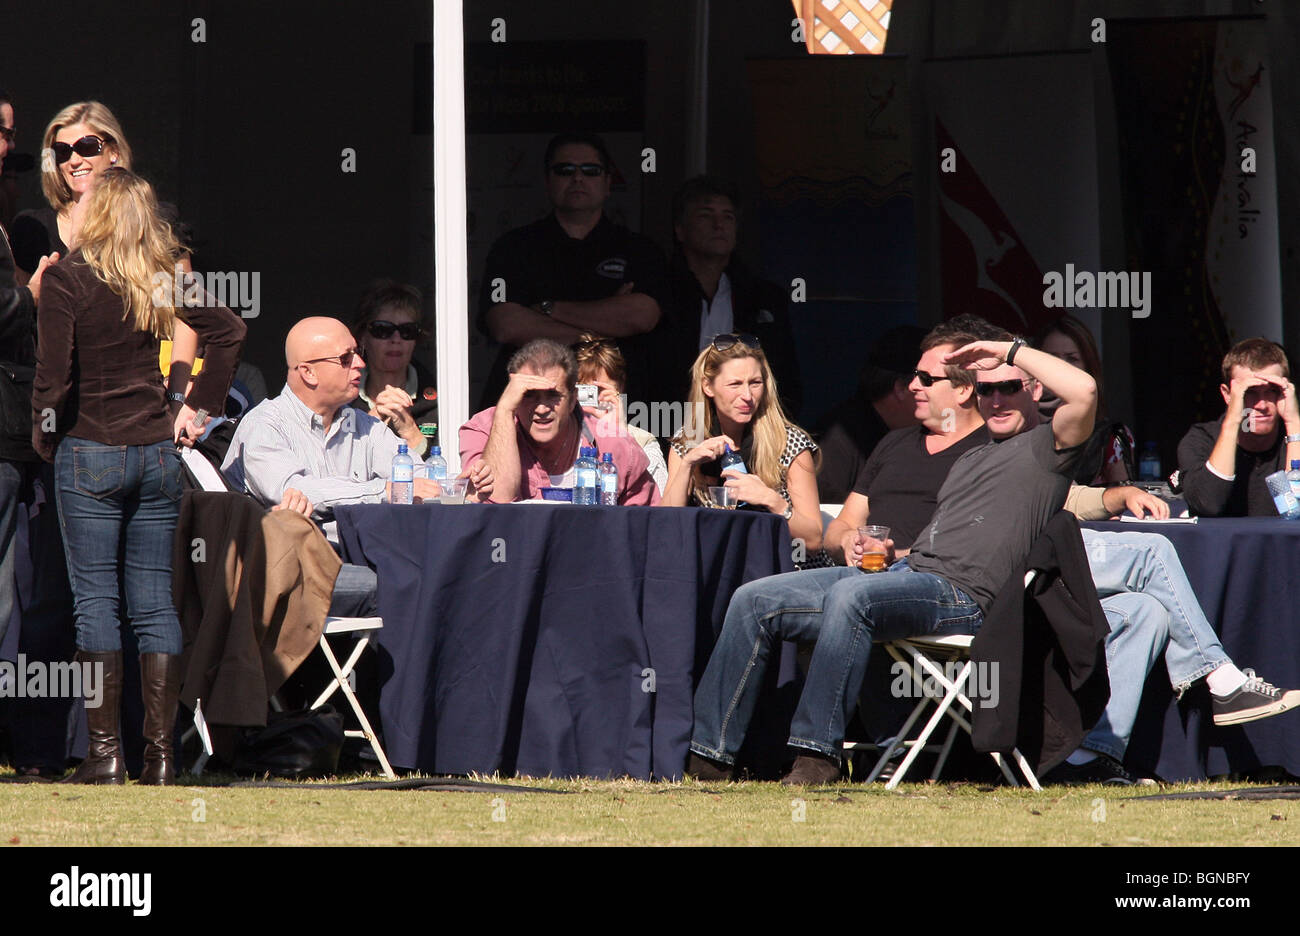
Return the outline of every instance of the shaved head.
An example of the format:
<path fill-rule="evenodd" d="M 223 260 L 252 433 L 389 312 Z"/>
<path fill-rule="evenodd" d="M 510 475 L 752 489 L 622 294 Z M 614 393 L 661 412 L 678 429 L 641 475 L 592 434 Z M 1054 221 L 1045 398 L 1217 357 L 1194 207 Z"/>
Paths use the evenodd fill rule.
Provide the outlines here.
<path fill-rule="evenodd" d="M 285 342 L 285 357 L 288 371 L 286 381 L 291 391 L 311 409 L 322 416 L 328 425 L 339 410 L 358 396 L 364 362 L 356 349 L 356 343 L 350 331 L 340 320 L 328 317 L 309 317 L 298 322 L 290 329 Z M 348 352 L 354 352 L 349 364 L 344 366 L 338 358 Z"/>
<path fill-rule="evenodd" d="M 290 330 L 286 338 L 285 347 L 286 366 L 292 369 L 304 361 L 339 352 L 333 348 L 340 339 L 345 343 L 342 347 L 346 348 L 351 346 L 352 338 L 348 329 L 341 321 L 330 317 L 317 316 L 306 318 L 296 323 Z"/>

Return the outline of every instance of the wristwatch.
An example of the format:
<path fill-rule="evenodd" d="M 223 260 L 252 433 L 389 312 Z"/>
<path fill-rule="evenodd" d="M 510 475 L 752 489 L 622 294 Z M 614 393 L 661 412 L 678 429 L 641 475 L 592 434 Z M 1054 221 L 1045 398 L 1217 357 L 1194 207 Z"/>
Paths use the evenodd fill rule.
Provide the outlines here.
<path fill-rule="evenodd" d="M 1024 339 L 1019 337 L 1014 339 L 1006 355 L 1005 362 L 1008 365 L 1012 365 L 1015 356 L 1021 347 L 1023 347 L 1026 343 Z"/>
<path fill-rule="evenodd" d="M 166 394 L 167 399 L 178 404 L 185 405 L 186 397 L 183 392 L 175 391 L 168 391 Z"/>
<path fill-rule="evenodd" d="M 1285 443 L 1288 444 L 1300 442 L 1300 433 L 1295 434 L 1290 434 L 1285 437 Z"/>
<path fill-rule="evenodd" d="M 551 300 L 542 300 L 537 307 L 539 312 L 549 317 L 553 315 L 553 310 L 554 302 Z"/>

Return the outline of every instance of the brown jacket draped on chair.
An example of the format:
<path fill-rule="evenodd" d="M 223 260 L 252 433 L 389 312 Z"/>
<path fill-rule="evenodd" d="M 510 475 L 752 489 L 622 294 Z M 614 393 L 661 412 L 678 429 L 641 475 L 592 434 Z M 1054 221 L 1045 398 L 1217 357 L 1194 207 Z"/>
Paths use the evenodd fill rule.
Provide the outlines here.
<path fill-rule="evenodd" d="M 184 495 L 173 545 L 173 594 L 184 637 L 181 702 L 192 710 L 199 699 L 209 723 L 237 726 L 265 726 L 268 700 L 318 644 L 331 599 L 333 586 L 342 563 L 319 529 L 306 517 L 288 510 L 268 511 L 244 494 L 187 491 Z"/>

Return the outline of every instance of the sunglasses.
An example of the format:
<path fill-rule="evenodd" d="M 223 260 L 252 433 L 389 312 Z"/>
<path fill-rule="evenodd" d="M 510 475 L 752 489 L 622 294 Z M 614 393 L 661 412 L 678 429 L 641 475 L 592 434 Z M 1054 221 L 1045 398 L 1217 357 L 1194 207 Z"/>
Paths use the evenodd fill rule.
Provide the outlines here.
<path fill-rule="evenodd" d="M 1017 394 L 1026 389 L 1028 381 L 1012 379 L 998 382 L 976 382 L 976 394 L 985 397 L 990 397 L 997 393 L 1007 397 Z"/>
<path fill-rule="evenodd" d="M 596 163 L 585 163 L 581 164 L 569 163 L 560 163 L 550 166 L 550 173 L 562 177 L 570 177 L 580 170 L 583 175 L 590 177 L 600 177 L 607 171 L 603 165 Z"/>
<path fill-rule="evenodd" d="M 350 368 L 355 360 L 360 358 L 360 353 L 355 349 L 350 349 L 335 356 L 309 360 L 301 362 L 299 366 L 307 364 L 312 364 L 326 362 L 335 362 L 345 369 Z"/>
<path fill-rule="evenodd" d="M 85 158 L 99 155 L 103 152 L 105 143 L 112 142 L 111 138 L 103 139 L 95 135 L 86 135 L 71 144 L 56 141 L 51 144 L 51 148 L 55 156 L 56 163 L 61 164 L 68 161 L 74 152 Z"/>
<path fill-rule="evenodd" d="M 16 129 L 12 127 L 7 127 L 0 124 L 0 136 L 3 136 L 7 142 L 12 143 L 16 137 Z"/>
<path fill-rule="evenodd" d="M 618 345 L 614 340 L 605 338 L 597 339 L 578 342 L 573 345 L 574 350 L 580 352 L 602 347 L 607 347 L 612 350 L 618 351 Z"/>
<path fill-rule="evenodd" d="M 938 381 L 951 380 L 947 375 L 934 375 L 917 369 L 913 371 L 914 377 L 920 382 L 922 386 L 928 388 Z"/>
<path fill-rule="evenodd" d="M 711 344 L 714 349 L 721 352 L 730 349 L 738 343 L 752 350 L 760 350 L 761 346 L 758 338 L 750 334 L 719 334 L 713 338 Z"/>
<path fill-rule="evenodd" d="M 422 330 L 418 324 L 409 322 L 398 325 L 384 320 L 374 320 L 367 326 L 367 330 L 370 335 L 378 339 L 387 339 L 397 332 L 402 340 L 413 341 L 420 337 Z"/>

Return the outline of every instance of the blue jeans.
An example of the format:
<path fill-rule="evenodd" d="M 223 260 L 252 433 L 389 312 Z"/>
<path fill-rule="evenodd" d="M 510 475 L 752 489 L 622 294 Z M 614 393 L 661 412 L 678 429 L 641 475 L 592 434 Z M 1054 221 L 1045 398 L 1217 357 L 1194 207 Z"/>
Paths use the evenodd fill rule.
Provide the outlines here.
<path fill-rule="evenodd" d="M 742 586 L 732 597 L 721 633 L 695 695 L 691 751 L 727 765 L 733 763 L 751 720 L 772 650 L 784 639 L 816 643 L 788 744 L 840 760 L 845 726 L 855 707 L 874 641 L 932 633 L 975 633 L 983 619 L 976 601 L 940 576 L 913 571 L 904 559 L 884 573 L 868 574 L 851 567 L 806 570 L 769 577 Z"/>
<path fill-rule="evenodd" d="M 1201 608 L 1172 545 L 1166 537 L 1148 533 L 1114 533 L 1082 530 L 1094 582 L 1110 627 L 1106 648 L 1111 698 L 1101 719 L 1082 745 L 1122 760 L 1131 735 L 1147 674 L 1162 653 L 1173 689 L 1180 696 L 1190 685 L 1230 660 Z"/>
<path fill-rule="evenodd" d="M 136 634 L 140 653 L 180 654 L 182 647 L 181 632 L 171 593 L 171 553 L 182 488 L 182 462 L 173 442 L 166 441 L 148 445 L 114 446 L 68 436 L 61 441 L 55 455 L 56 494 L 73 597 L 78 649 L 89 652 L 121 651 L 119 577 L 124 585 L 126 613 Z"/>

